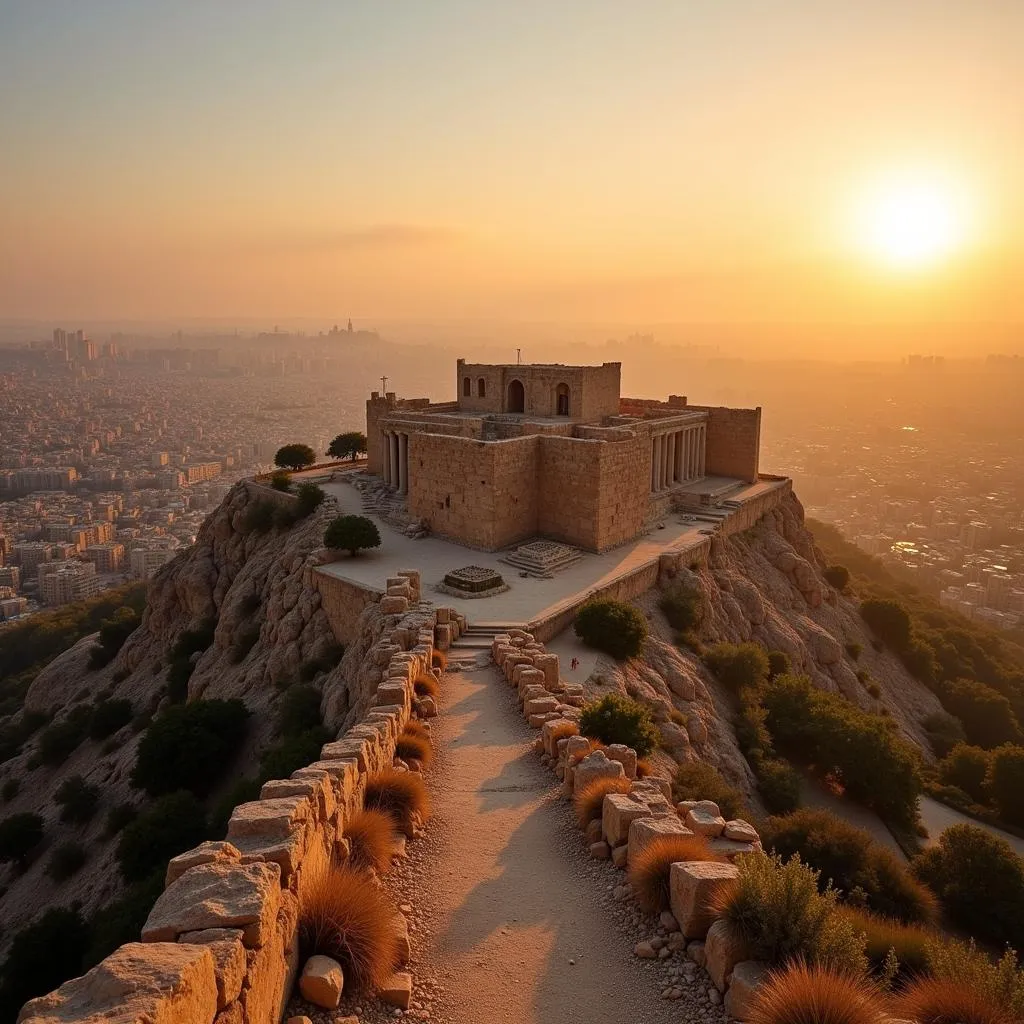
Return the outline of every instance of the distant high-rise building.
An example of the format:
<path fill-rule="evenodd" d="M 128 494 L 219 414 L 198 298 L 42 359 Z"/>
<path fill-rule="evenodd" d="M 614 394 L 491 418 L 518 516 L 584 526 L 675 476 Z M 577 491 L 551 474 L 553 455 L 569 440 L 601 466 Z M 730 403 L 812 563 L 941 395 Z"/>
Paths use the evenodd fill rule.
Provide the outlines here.
<path fill-rule="evenodd" d="M 44 603 L 51 606 L 56 606 L 80 600 L 93 596 L 102 589 L 102 585 L 96 574 L 96 566 L 91 562 L 70 562 L 57 563 L 53 571 L 46 573 L 40 581 L 40 595 Z"/>

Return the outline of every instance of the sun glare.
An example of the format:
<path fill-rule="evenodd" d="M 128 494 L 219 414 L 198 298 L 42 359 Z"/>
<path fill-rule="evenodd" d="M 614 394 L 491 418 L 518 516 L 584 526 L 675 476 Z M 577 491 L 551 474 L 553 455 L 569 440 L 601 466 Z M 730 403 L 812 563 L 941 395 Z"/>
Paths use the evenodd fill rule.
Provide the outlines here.
<path fill-rule="evenodd" d="M 952 182 L 919 174 L 908 174 L 883 179 L 865 192 L 855 213 L 855 232 L 860 249 L 872 260 L 898 270 L 921 270 L 938 266 L 952 257 L 967 243 L 968 221 L 965 196 Z"/>

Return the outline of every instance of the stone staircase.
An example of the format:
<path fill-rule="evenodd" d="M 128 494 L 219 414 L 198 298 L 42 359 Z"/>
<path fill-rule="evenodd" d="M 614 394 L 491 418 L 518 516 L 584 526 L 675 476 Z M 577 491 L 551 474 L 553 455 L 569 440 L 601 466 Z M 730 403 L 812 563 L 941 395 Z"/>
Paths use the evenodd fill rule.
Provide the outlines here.
<path fill-rule="evenodd" d="M 578 562 L 582 557 L 582 552 L 572 546 L 545 540 L 536 540 L 518 546 L 514 550 L 501 554 L 499 561 L 511 565 L 533 577 L 547 579 L 552 578 L 558 572 Z"/>
<path fill-rule="evenodd" d="M 486 664 L 489 659 L 494 637 L 505 632 L 511 628 L 525 628 L 519 624 L 479 622 L 481 623 L 468 623 L 468 629 L 451 646 L 447 652 L 449 668 L 453 669 L 477 667 Z"/>

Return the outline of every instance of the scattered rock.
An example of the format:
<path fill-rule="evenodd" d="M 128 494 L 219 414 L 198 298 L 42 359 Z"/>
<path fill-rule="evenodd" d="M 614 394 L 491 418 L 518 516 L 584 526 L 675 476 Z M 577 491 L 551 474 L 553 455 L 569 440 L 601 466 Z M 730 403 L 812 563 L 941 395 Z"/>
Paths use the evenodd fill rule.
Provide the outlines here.
<path fill-rule="evenodd" d="M 344 977 L 341 965 L 334 959 L 320 955 L 313 955 L 305 964 L 299 982 L 299 989 L 305 1000 L 326 1009 L 336 1009 L 339 1005 L 344 983 Z"/>

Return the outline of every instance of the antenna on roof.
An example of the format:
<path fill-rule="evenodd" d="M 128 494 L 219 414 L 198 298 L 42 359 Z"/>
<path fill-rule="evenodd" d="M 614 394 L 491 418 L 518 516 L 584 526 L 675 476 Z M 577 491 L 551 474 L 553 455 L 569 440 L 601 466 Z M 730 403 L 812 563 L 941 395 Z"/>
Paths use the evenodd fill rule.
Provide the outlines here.
<path fill-rule="evenodd" d="M 381 376 L 382 388 L 382 394 L 386 394 L 386 385 L 388 380 L 387 376 Z"/>

